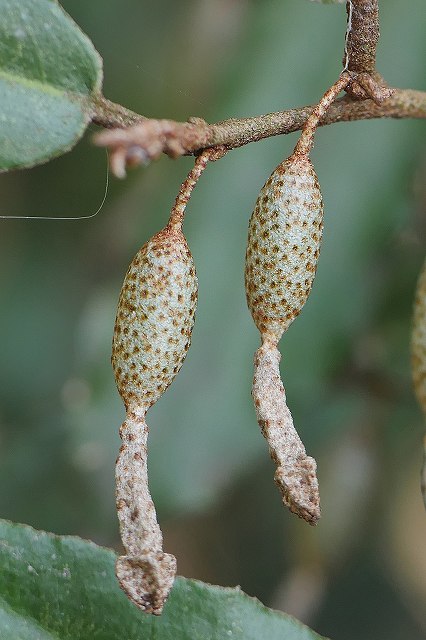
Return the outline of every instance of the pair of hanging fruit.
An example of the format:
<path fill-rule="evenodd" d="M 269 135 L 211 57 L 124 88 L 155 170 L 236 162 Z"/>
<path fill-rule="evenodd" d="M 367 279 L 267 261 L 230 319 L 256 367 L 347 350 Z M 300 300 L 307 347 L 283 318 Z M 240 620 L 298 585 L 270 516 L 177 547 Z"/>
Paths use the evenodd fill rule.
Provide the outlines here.
<path fill-rule="evenodd" d="M 118 389 L 126 407 L 126 417 L 120 429 L 122 443 L 116 466 L 116 504 L 125 554 L 116 560 L 116 574 L 120 585 L 130 599 L 145 612 L 160 614 L 173 584 L 176 571 L 176 559 L 163 551 L 162 535 L 148 487 L 147 458 L 148 427 L 145 418 L 146 413 L 169 386 L 180 369 L 189 347 L 197 300 L 197 281 L 194 264 L 182 228 L 186 205 L 193 189 L 208 161 L 223 156 L 225 149 L 209 149 L 200 155 L 180 190 L 166 227 L 147 242 L 135 256 L 125 277 L 119 300 L 113 340 L 112 362 Z M 249 226 L 245 279 L 248 305 L 261 335 L 262 344 L 256 353 L 253 395 L 258 421 L 277 466 L 275 479 L 282 493 L 284 502 L 292 511 L 312 524 L 320 518 L 319 494 L 315 460 L 308 456 L 293 424 L 279 372 L 280 355 L 277 346 L 281 336 L 301 310 L 310 292 L 316 271 L 322 233 L 323 205 L 317 178 L 309 156 L 318 122 L 332 101 L 349 81 L 343 73 L 338 81 L 324 96 L 308 119 L 293 154 L 277 167 L 260 192 Z"/>

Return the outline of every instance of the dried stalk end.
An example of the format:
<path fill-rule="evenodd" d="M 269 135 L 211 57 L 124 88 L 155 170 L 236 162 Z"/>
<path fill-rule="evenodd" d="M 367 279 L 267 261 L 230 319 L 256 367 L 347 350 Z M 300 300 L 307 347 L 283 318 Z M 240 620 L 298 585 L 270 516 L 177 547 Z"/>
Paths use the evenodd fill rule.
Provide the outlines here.
<path fill-rule="evenodd" d="M 277 167 L 261 190 L 250 220 L 246 260 L 245 279 L 247 303 L 259 332 L 273 334 L 278 341 L 300 312 L 308 297 L 316 273 L 323 227 L 323 205 L 318 180 L 310 159 L 304 154 L 294 154 Z"/>
<path fill-rule="evenodd" d="M 165 603 L 172 588 L 176 572 L 176 559 L 172 554 L 151 554 L 141 557 L 134 558 L 126 556 L 120 556 L 116 562 L 116 575 L 121 588 L 132 602 L 145 612 L 160 616 Z"/>
<path fill-rule="evenodd" d="M 176 571 L 176 559 L 162 550 L 162 533 L 157 521 L 155 508 L 149 492 L 147 466 L 147 449 L 148 429 L 144 415 L 129 411 L 123 424 L 119 430 L 122 443 L 116 465 L 116 502 L 122 540 L 127 555 L 118 558 L 116 564 L 116 573 L 120 586 L 132 602 L 147 613 L 159 615 L 172 587 Z"/>
<path fill-rule="evenodd" d="M 320 517 L 320 501 L 318 483 L 316 475 L 316 461 L 311 457 L 307 456 L 305 448 L 294 426 L 291 414 L 287 406 L 285 392 L 280 376 L 279 365 L 281 356 L 274 342 L 269 340 L 265 340 L 254 356 L 254 375 L 252 393 L 258 421 L 263 434 L 269 445 L 270 454 L 277 466 L 275 481 L 281 491 L 283 502 L 291 511 L 312 525 L 316 525 Z"/>

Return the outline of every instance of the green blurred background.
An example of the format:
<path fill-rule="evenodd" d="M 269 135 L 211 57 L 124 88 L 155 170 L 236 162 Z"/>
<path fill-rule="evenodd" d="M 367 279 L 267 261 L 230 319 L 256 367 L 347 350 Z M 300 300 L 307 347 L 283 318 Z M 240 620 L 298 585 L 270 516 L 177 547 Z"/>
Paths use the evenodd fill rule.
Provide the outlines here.
<path fill-rule="evenodd" d="M 319 131 L 313 157 L 325 200 L 325 234 L 317 278 L 304 312 L 281 342 L 282 373 L 294 419 L 310 454 L 318 458 L 323 517 L 315 530 L 284 510 L 273 482 L 273 468 L 251 404 L 252 356 L 260 341 L 244 302 L 243 268 L 248 219 L 259 189 L 274 167 L 292 151 L 297 135 L 272 139 L 236 150 L 206 171 L 189 205 L 185 230 L 197 265 L 200 287 L 198 316 L 188 360 L 171 388 L 149 413 L 151 486 L 165 537 L 165 549 L 177 555 L 180 574 L 224 585 L 238 585 L 270 606 L 288 611 L 335 640 L 416 640 L 424 637 L 426 626 L 426 523 L 418 486 L 423 420 L 412 393 L 409 363 L 410 318 L 415 280 L 425 254 L 426 164 L 425 123 L 421 121 L 370 121 L 332 126 Z M 192 161 L 163 158 L 149 167 L 133 171 L 125 182 L 112 181 L 101 213 L 89 221 L 0 221 L 1 358 L 0 373 L 0 516 L 59 533 L 77 534 L 120 549 L 114 505 L 114 466 L 123 407 L 116 391 L 109 361 L 116 301 L 127 266 L 139 246 L 165 223 L 172 201 Z M 183 120 L 194 114 L 212 122 L 229 117 L 254 115 L 314 102 L 340 73 L 346 17 L 344 5 L 327 6 L 302 0 L 90 0 L 63 0 L 63 6 L 91 38 L 104 59 L 106 96 L 148 116 Z M 106 154 L 90 145 L 95 126 L 71 153 L 42 167 L 0 176 L 1 215 L 85 216 L 96 211 L 104 195 Z M 383 2 L 378 67 L 391 84 L 425 90 L 426 20 L 423 0 Z"/>

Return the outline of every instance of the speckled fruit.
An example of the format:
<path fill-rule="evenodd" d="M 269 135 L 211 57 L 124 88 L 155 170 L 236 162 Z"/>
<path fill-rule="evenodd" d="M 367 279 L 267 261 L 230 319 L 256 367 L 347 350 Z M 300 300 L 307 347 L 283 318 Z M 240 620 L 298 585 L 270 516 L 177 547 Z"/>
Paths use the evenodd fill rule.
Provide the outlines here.
<path fill-rule="evenodd" d="M 112 363 L 119 392 L 127 408 L 137 406 L 146 410 L 154 404 L 171 383 L 181 367 L 189 347 L 195 314 L 197 298 L 197 281 L 193 260 L 182 231 L 175 227 L 166 226 L 143 246 L 133 259 L 125 278 L 119 300 L 113 338 Z"/>
<path fill-rule="evenodd" d="M 323 226 L 323 204 L 317 177 L 310 160 L 305 154 L 293 154 L 276 168 L 261 190 L 250 220 L 246 261 L 245 277 L 247 301 L 254 320 L 262 335 L 271 335 L 277 342 L 301 310 L 310 292 L 316 272 Z"/>
<path fill-rule="evenodd" d="M 426 414 L 426 262 L 425 260 L 418 280 L 415 298 L 412 339 L 412 372 L 414 385 L 418 401 Z"/>

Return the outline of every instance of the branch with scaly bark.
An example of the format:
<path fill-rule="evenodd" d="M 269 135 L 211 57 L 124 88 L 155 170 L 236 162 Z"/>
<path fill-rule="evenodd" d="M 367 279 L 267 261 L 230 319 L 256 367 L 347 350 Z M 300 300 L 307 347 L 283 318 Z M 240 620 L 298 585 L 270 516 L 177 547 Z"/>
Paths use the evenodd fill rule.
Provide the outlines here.
<path fill-rule="evenodd" d="M 190 154 L 199 154 L 203 149 L 219 145 L 229 150 L 272 136 L 287 134 L 301 129 L 316 105 L 286 110 L 250 118 L 231 119 L 210 125 L 200 118 L 191 118 L 185 123 L 168 120 L 148 119 L 100 97 L 94 104 L 93 122 L 111 130 L 95 135 L 95 144 L 111 149 L 111 165 L 113 173 L 119 177 L 125 177 L 126 167 L 146 163 L 164 153 L 174 158 Z M 379 0 L 348 0 L 346 4 L 348 18 L 343 63 L 344 67 L 343 74 L 349 79 L 343 87 L 348 95 L 334 102 L 320 120 L 320 126 L 338 122 L 376 118 L 426 118 L 426 92 L 389 88 L 376 70 L 376 50 L 379 37 Z"/>
<path fill-rule="evenodd" d="M 376 64 L 376 50 L 379 38 L 379 13 L 378 0 L 350 0 L 346 4 L 348 19 L 348 26 L 345 51 L 345 56 L 343 62 L 346 69 L 358 73 L 374 73 Z"/>
<path fill-rule="evenodd" d="M 209 125 L 203 120 L 194 118 L 185 123 L 168 120 L 148 119 L 111 102 L 99 100 L 91 121 L 112 130 L 99 133 L 95 138 L 95 144 L 108 147 L 114 152 L 119 152 L 128 164 L 132 164 L 132 155 L 135 163 L 141 159 L 147 161 L 159 157 L 163 152 L 174 158 L 187 154 L 197 154 L 204 148 L 222 145 L 231 150 L 272 136 L 287 134 L 300 130 L 315 107 L 311 105 L 248 118 L 231 119 Z M 343 122 L 379 118 L 426 118 L 426 92 L 404 89 L 395 89 L 391 97 L 379 105 L 371 100 L 354 100 L 347 96 L 334 102 L 320 121 L 320 126 Z M 122 175 L 118 169 L 118 175 Z"/>

